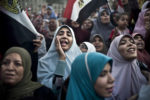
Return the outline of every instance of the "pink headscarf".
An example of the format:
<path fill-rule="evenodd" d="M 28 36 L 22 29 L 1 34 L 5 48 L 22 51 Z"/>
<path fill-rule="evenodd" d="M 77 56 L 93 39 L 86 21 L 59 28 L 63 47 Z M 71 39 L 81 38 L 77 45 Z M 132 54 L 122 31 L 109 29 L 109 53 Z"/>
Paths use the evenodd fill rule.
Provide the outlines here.
<path fill-rule="evenodd" d="M 142 10 L 139 14 L 138 19 L 135 26 L 133 33 L 139 33 L 140 34 L 145 38 L 146 31 L 144 23 L 145 23 L 144 20 L 144 16 L 148 9 L 146 9 Z"/>
<path fill-rule="evenodd" d="M 113 61 L 112 71 L 112 75 L 115 79 L 115 86 L 113 92 L 113 96 L 115 99 L 116 100 L 126 100 L 133 95 L 139 92 L 140 89 L 142 85 L 147 83 L 146 79 L 142 74 L 138 65 L 137 64 L 136 59 L 131 61 L 128 61 L 123 58 L 120 54 L 118 50 L 119 43 L 121 39 L 125 36 L 127 35 L 121 35 L 117 37 L 112 41 L 112 43 L 111 44 L 107 55 L 110 57 L 112 57 Z"/>

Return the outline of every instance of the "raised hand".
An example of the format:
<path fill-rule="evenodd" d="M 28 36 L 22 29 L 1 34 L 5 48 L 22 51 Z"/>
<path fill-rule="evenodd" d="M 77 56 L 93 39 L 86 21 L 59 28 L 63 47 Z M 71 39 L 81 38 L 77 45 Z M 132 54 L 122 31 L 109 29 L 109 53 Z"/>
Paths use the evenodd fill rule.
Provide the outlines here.
<path fill-rule="evenodd" d="M 56 44 L 56 49 L 58 52 L 60 61 L 61 60 L 65 60 L 66 58 L 66 56 L 61 46 L 59 37 L 57 35 L 56 37 L 56 42 L 55 40 Z"/>
<path fill-rule="evenodd" d="M 37 52 L 39 47 L 41 46 L 42 42 L 44 36 L 41 34 L 39 34 L 36 39 L 33 40 L 33 44 L 35 47 L 34 52 Z"/>

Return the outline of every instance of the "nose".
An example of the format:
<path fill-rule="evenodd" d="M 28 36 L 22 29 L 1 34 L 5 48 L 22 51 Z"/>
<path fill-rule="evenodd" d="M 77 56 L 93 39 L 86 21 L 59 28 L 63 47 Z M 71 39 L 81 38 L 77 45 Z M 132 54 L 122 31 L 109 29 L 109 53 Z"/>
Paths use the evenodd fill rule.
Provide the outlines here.
<path fill-rule="evenodd" d="M 126 25 L 128 25 L 128 21 L 126 20 L 124 21 Z"/>
<path fill-rule="evenodd" d="M 12 63 L 10 63 L 7 68 L 8 68 L 9 72 L 10 71 L 14 70 L 14 64 Z"/>
<path fill-rule="evenodd" d="M 112 76 L 110 72 L 108 75 L 109 77 L 109 81 L 108 79 L 109 83 L 113 83 L 115 80 L 113 76 Z"/>
<path fill-rule="evenodd" d="M 100 42 L 97 40 L 94 42 L 97 44 Z"/>
<path fill-rule="evenodd" d="M 132 46 L 134 44 L 132 42 L 128 41 L 128 46 Z"/>
<path fill-rule="evenodd" d="M 138 41 L 142 41 L 142 40 L 139 36 Z"/>

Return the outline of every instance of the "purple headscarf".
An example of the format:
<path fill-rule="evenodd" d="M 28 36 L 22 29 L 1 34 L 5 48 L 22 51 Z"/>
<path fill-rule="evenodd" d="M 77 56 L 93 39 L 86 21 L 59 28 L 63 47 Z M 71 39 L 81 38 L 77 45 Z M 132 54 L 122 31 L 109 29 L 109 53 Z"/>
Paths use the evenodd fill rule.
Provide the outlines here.
<path fill-rule="evenodd" d="M 111 44 L 107 55 L 111 57 L 112 57 L 113 61 L 112 71 L 112 75 L 115 79 L 115 86 L 113 92 L 113 96 L 115 99 L 116 100 L 126 100 L 133 95 L 139 92 L 140 89 L 142 85 L 147 83 L 146 79 L 142 74 L 139 67 L 138 66 L 136 61 L 137 61 L 136 59 L 131 61 L 128 61 L 123 58 L 120 54 L 118 50 L 119 43 L 121 39 L 125 36 L 127 35 L 121 35 L 117 37 L 112 41 L 112 43 Z"/>
<path fill-rule="evenodd" d="M 148 9 L 146 9 L 142 10 L 139 14 L 138 19 L 135 26 L 133 33 L 139 33 L 140 34 L 145 38 L 146 31 L 144 23 L 145 23 L 144 20 L 144 16 Z"/>

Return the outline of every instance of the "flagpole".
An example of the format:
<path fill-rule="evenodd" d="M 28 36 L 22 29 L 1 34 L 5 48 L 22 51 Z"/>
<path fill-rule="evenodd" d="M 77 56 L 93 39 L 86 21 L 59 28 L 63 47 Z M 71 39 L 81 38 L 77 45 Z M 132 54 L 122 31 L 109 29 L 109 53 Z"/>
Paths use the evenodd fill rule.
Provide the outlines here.
<path fill-rule="evenodd" d="M 113 11 L 109 2 L 109 0 L 106 0 L 108 5 L 108 7 L 111 13 L 113 12 L 111 11 Z"/>

